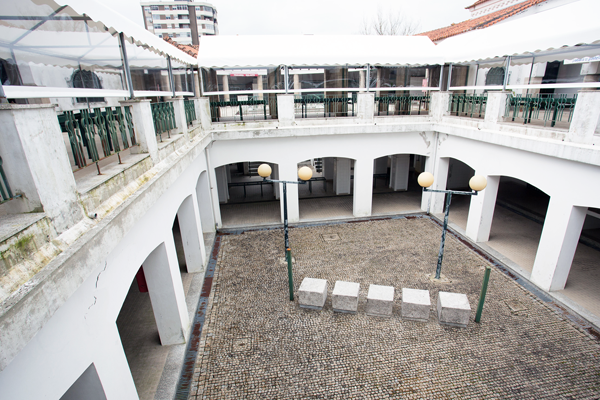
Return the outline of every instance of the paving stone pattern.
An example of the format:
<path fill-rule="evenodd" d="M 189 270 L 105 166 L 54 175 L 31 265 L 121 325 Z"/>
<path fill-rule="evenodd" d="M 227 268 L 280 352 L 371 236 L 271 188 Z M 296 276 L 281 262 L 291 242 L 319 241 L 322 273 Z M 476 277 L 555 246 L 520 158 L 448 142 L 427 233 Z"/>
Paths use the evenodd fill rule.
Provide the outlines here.
<path fill-rule="evenodd" d="M 443 284 L 433 282 L 426 276 L 435 270 L 441 228 L 428 218 L 383 220 L 291 229 L 290 240 L 294 257 L 294 283 L 297 290 L 304 277 L 328 279 L 329 295 L 322 311 L 306 310 L 289 301 L 286 266 L 278 261 L 283 255 L 283 230 L 265 230 L 225 236 L 221 247 L 195 371 L 190 399 L 425 399 L 597 399 L 600 395 L 600 345 L 596 339 L 577 328 L 503 274 L 493 268 L 481 324 L 473 322 L 486 261 L 451 236 L 447 236 L 442 273 L 451 281 Z M 461 329 L 438 325 L 435 307 L 439 290 L 467 294 L 473 311 L 467 328 Z M 401 287 L 428 289 L 432 295 L 429 323 L 405 321 L 400 317 Z M 330 296 L 336 279 L 360 283 L 360 298 L 357 315 L 333 313 Z M 370 284 L 394 286 L 396 291 L 392 318 L 371 317 L 365 314 L 366 296 Z M 325 241 L 324 236 L 338 234 L 341 240 Z"/>

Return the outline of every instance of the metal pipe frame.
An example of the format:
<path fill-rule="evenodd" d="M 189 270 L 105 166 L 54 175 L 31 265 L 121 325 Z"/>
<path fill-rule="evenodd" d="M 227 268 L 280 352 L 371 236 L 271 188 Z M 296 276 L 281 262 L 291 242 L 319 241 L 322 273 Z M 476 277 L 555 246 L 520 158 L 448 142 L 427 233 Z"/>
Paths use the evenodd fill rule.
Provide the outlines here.
<path fill-rule="evenodd" d="M 462 191 L 442 190 L 438 190 L 423 188 L 423 192 L 432 192 L 443 193 L 447 194 L 445 212 L 442 235 L 441 240 L 437 263 L 435 279 L 440 279 L 445 243 L 448 222 L 449 212 L 451 201 L 452 194 L 465 195 L 469 195 L 473 196 L 478 194 L 478 192 L 474 190 L 470 192 Z"/>
<path fill-rule="evenodd" d="M 126 50 L 124 35 L 121 31 L 119 34 L 119 42 L 121 51 L 121 55 L 123 60 L 123 68 L 126 76 L 126 80 L 130 96 L 130 100 L 135 98 L 130 68 Z"/>
<path fill-rule="evenodd" d="M 167 55 L 167 60 L 169 79 L 173 98 L 177 97 L 176 96 L 176 94 L 174 80 L 171 62 L 171 59 L 169 55 Z"/>
<path fill-rule="evenodd" d="M 506 61 L 505 73 L 504 78 L 503 87 L 503 91 L 506 91 L 506 87 L 508 82 L 509 72 L 511 57 L 512 56 L 507 56 Z"/>

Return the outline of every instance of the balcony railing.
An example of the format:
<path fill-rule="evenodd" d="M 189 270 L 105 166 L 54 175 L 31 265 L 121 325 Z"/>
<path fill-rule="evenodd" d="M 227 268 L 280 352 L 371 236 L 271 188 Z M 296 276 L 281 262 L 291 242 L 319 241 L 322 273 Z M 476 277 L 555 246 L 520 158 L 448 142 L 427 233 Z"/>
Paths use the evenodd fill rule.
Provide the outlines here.
<path fill-rule="evenodd" d="M 13 197 L 12 191 L 11 190 L 7 179 L 3 168 L 3 161 L 1 157 L 0 158 L 0 203 L 1 203 L 10 199 Z"/>
<path fill-rule="evenodd" d="M 398 115 L 425 115 L 429 114 L 430 95 L 418 95 L 416 96 L 387 96 L 375 97 L 375 115 L 379 116 Z"/>
<path fill-rule="evenodd" d="M 523 122 L 523 124 L 530 124 L 534 123 L 546 125 L 549 121 L 551 127 L 559 126 L 568 128 L 572 118 L 576 103 L 577 95 L 575 94 L 571 96 L 564 94 L 557 95 L 549 94 L 540 94 L 538 95 L 528 95 L 524 96 L 518 95 L 512 95 L 507 97 L 507 101 L 505 115 L 505 121 L 513 121 Z"/>
<path fill-rule="evenodd" d="M 195 105 L 194 100 L 184 100 L 184 108 L 186 117 L 186 121 L 188 126 L 192 125 L 193 121 L 195 121 L 197 117 L 196 116 Z"/>
<path fill-rule="evenodd" d="M 277 119 L 277 100 L 275 95 L 268 99 L 259 99 L 251 98 L 247 100 L 240 101 L 240 100 L 210 102 L 211 117 L 213 122 L 241 121 L 250 120 L 257 120 Z"/>
<path fill-rule="evenodd" d="M 75 166 L 82 169 L 90 162 L 98 162 L 101 158 L 97 148 L 102 148 L 102 158 L 112 155 L 137 144 L 130 107 L 126 105 L 123 112 L 121 107 L 105 107 L 104 111 L 100 108 L 96 108 L 92 111 L 83 109 L 78 112 L 66 111 L 58 117 L 62 131 L 68 134 L 69 145 Z"/>
<path fill-rule="evenodd" d="M 452 94 L 449 105 L 449 111 L 451 115 L 462 116 L 473 118 L 485 118 L 485 110 L 487 102 L 487 95 Z"/>
<path fill-rule="evenodd" d="M 318 117 L 332 117 L 355 116 L 355 105 L 357 102 L 356 93 L 354 93 L 347 97 L 325 97 L 321 95 L 311 95 L 300 98 L 294 99 L 296 116 L 300 116 L 301 118 Z"/>
<path fill-rule="evenodd" d="M 173 102 L 158 102 L 151 104 L 152 114 L 156 136 L 157 135 L 162 143 L 162 134 L 166 133 L 170 139 L 170 131 L 176 128 L 175 116 Z"/>

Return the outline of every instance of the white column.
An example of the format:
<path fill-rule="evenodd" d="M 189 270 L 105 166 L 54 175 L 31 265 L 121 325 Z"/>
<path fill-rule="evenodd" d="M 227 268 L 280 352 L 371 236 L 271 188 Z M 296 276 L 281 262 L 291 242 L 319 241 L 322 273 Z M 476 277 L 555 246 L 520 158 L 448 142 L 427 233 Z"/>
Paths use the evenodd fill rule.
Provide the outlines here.
<path fill-rule="evenodd" d="M 205 232 L 215 232 L 215 222 L 210 193 L 210 187 L 208 177 L 208 172 L 205 171 L 201 173 L 196 186 L 196 195 L 201 223 L 202 231 Z"/>
<path fill-rule="evenodd" d="M 300 76 L 299 74 L 293 74 L 294 78 L 293 89 L 295 90 L 299 90 L 301 89 Z M 295 92 L 294 95 L 296 98 L 300 98 L 301 97 L 301 93 L 299 92 Z"/>
<path fill-rule="evenodd" d="M 279 126 L 282 127 L 295 125 L 294 102 L 294 94 L 277 94 L 277 102 L 278 114 Z"/>
<path fill-rule="evenodd" d="M 150 99 L 143 99 L 141 100 L 134 100 L 122 101 L 119 103 L 123 106 L 132 106 L 132 117 L 136 138 L 139 145 L 139 151 L 142 153 L 149 153 L 154 164 L 156 164 L 160 161 L 158 153 L 158 147 L 152 114 Z"/>
<path fill-rule="evenodd" d="M 200 113 L 201 109 L 200 98 L 196 98 L 194 99 L 193 99 L 195 114 L 196 118 L 193 122 L 193 125 L 196 126 L 200 123 L 200 118 L 201 114 Z"/>
<path fill-rule="evenodd" d="M 177 96 L 176 98 L 170 101 L 173 103 L 175 119 L 176 127 L 176 131 L 181 132 L 185 137 L 186 135 L 187 140 L 192 140 L 189 134 L 188 127 L 186 119 L 183 96 Z"/>
<path fill-rule="evenodd" d="M 229 84 L 228 80 L 229 76 L 227 75 L 222 75 L 222 85 L 224 93 L 229 91 Z M 224 94 L 224 101 L 230 101 L 230 95 L 228 94 Z"/>
<path fill-rule="evenodd" d="M 99 343 L 97 343 L 98 347 L 102 349 L 98 354 L 94 361 L 94 365 L 98 377 L 107 400 L 132 399 L 138 399 L 138 395 L 124 351 L 116 324 L 109 329 L 104 329 L 102 335 L 98 337 Z M 89 396 L 89 393 L 85 395 Z"/>
<path fill-rule="evenodd" d="M 206 147 L 205 151 L 207 163 L 207 170 L 208 174 L 211 200 L 211 204 L 213 208 L 215 228 L 217 229 L 222 226 L 222 221 L 220 211 L 219 184 L 218 183 L 219 179 L 217 178 L 218 174 L 219 168 L 212 168 L 211 163 L 209 149 Z"/>
<path fill-rule="evenodd" d="M 212 121 L 210 109 L 210 101 L 208 97 L 203 97 L 197 100 L 199 107 L 199 111 L 197 111 L 197 117 L 200 121 L 201 126 L 202 130 L 206 132 L 212 130 Z"/>
<path fill-rule="evenodd" d="M 227 176 L 227 166 L 216 167 L 215 170 L 216 178 L 218 194 L 219 203 L 226 203 L 229 199 L 228 181 Z"/>
<path fill-rule="evenodd" d="M 488 99 L 486 105 L 484 120 L 487 125 L 495 125 L 503 120 L 506 108 L 506 101 L 508 96 L 511 92 L 502 92 L 490 91 L 488 94 Z"/>
<path fill-rule="evenodd" d="M 198 211 L 198 205 L 196 197 L 193 193 L 185 199 L 181 205 L 177 213 L 188 273 L 204 272 L 204 262 L 206 259 L 206 253 L 204 244 L 200 218 Z"/>
<path fill-rule="evenodd" d="M 375 96 L 373 92 L 359 92 L 357 95 L 357 115 L 358 119 L 366 123 L 374 121 L 374 96 Z"/>
<path fill-rule="evenodd" d="M 347 158 L 340 158 L 336 157 L 334 160 L 334 171 L 333 184 L 336 195 L 345 194 L 350 194 L 351 184 L 351 166 L 352 160 Z"/>
<path fill-rule="evenodd" d="M 373 159 L 369 158 L 356 160 L 354 164 L 354 185 L 353 208 L 353 215 L 356 217 L 361 217 L 370 216 L 372 212 L 372 197 L 373 175 Z"/>
<path fill-rule="evenodd" d="M 410 154 L 395 154 L 397 155 L 392 155 L 391 160 L 390 183 L 390 187 L 395 191 L 406 191 L 408 187 L 408 183 L 410 163 Z"/>
<path fill-rule="evenodd" d="M 588 208 L 574 206 L 565 200 L 551 196 L 532 272 L 531 277 L 532 282 L 547 291 L 562 290 L 565 286 L 579 239 L 586 214 Z"/>
<path fill-rule="evenodd" d="M 257 86 L 258 90 L 263 90 L 263 77 L 262 75 L 258 75 L 257 80 Z M 263 100 L 263 93 L 258 93 L 257 95 L 259 100 Z"/>
<path fill-rule="evenodd" d="M 475 242 L 487 242 L 489 239 L 493 218 L 497 195 L 500 180 L 500 176 L 487 176 L 487 187 L 476 195 L 471 197 L 466 230 L 466 235 Z"/>
<path fill-rule="evenodd" d="M 19 199 L 26 211 L 39 211 L 42 207 L 47 216 L 51 219 L 57 232 L 61 233 L 74 225 L 84 217 L 83 211 L 80 205 L 75 182 L 63 137 L 53 105 L 27 105 L 1 104 L 0 109 L 0 155 L 3 161 L 3 168 L 14 195 L 21 193 L 25 199 Z"/>
<path fill-rule="evenodd" d="M 449 115 L 449 110 L 450 92 L 431 92 L 430 116 L 437 122 L 441 121 L 442 117 Z"/>
<path fill-rule="evenodd" d="M 288 222 L 292 223 L 295 222 L 299 222 L 299 209 L 298 188 L 298 184 L 287 184 L 287 198 Z M 290 181 L 294 182 L 298 180 L 297 164 L 293 163 L 279 164 L 279 170 L 280 180 Z M 281 216 L 281 221 L 284 222 L 284 216 L 283 209 L 284 205 L 283 200 L 283 185 L 279 183 L 281 192 L 280 202 Z"/>
<path fill-rule="evenodd" d="M 175 245 L 172 234 L 168 232 L 165 242 L 161 243 L 147 258 L 143 263 L 143 267 L 153 310 L 162 345 L 180 344 L 186 342 L 190 326 L 180 274 Z"/>
<path fill-rule="evenodd" d="M 449 158 L 438 158 L 433 174 L 434 176 L 434 182 L 431 188 L 438 190 L 445 190 L 446 188 L 448 173 L 449 162 Z M 445 193 L 430 193 L 430 214 L 436 214 L 444 212 L 445 200 Z"/>
<path fill-rule="evenodd" d="M 572 142 L 587 144 L 592 144 L 594 135 L 600 118 L 600 91 L 590 90 L 579 90 L 577 100 L 568 134 L 566 140 Z"/>

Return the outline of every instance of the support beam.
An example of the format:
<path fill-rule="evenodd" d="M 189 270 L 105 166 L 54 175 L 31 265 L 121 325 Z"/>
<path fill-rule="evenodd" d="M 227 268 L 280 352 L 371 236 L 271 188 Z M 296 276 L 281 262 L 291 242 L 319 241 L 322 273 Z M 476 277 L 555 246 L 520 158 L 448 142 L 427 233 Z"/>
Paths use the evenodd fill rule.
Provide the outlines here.
<path fill-rule="evenodd" d="M 288 222 L 290 223 L 299 222 L 299 209 L 298 186 L 297 184 L 287 184 L 287 191 L 288 215 Z M 280 164 L 278 170 L 280 180 L 289 181 L 298 181 L 298 168 L 296 163 L 286 163 L 284 164 Z M 284 222 L 283 197 L 282 195 L 280 201 L 281 217 L 281 221 Z M 283 184 L 279 184 L 280 193 L 282 193 L 283 188 Z"/>
<path fill-rule="evenodd" d="M 204 263 L 206 259 L 206 251 L 204 245 L 202 230 L 202 226 L 198 210 L 198 205 L 196 197 L 193 193 L 185 199 L 181 205 L 177 213 L 187 268 L 188 273 L 196 273 L 204 271 Z"/>
<path fill-rule="evenodd" d="M 487 187 L 476 196 L 471 197 L 467 223 L 466 230 L 466 235 L 475 242 L 486 242 L 489 240 L 500 179 L 500 176 L 487 176 Z"/>
<path fill-rule="evenodd" d="M 132 118 L 137 141 L 139 145 L 139 153 L 149 153 L 154 164 L 160 163 L 155 128 L 153 122 L 150 99 L 139 99 L 119 102 L 121 106 L 132 106 Z"/>
<path fill-rule="evenodd" d="M 350 194 L 351 186 L 351 172 L 352 160 L 347 158 L 337 158 L 337 156 L 334 160 L 334 171 L 333 184 L 334 190 L 336 195 Z"/>
<path fill-rule="evenodd" d="M 408 188 L 408 183 L 410 163 L 410 154 L 397 154 L 391 156 L 390 182 L 389 187 L 396 191 L 406 191 Z"/>
<path fill-rule="evenodd" d="M 363 217 L 370 216 L 372 212 L 372 198 L 373 176 L 373 159 L 369 158 L 356 160 L 354 164 L 354 185 L 353 208 L 353 213 L 354 217 Z"/>
<path fill-rule="evenodd" d="M 551 196 L 548 208 L 531 276 L 531 281 L 546 291 L 563 290 L 566 284 L 587 211 L 587 207 L 578 207 L 568 203 L 568 201 Z"/>

